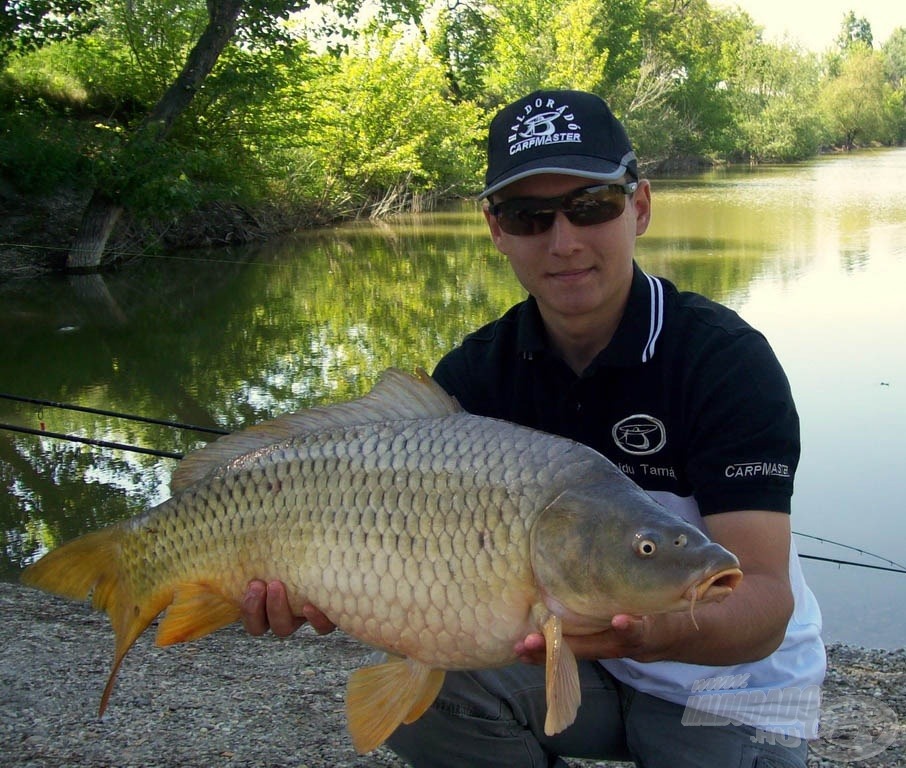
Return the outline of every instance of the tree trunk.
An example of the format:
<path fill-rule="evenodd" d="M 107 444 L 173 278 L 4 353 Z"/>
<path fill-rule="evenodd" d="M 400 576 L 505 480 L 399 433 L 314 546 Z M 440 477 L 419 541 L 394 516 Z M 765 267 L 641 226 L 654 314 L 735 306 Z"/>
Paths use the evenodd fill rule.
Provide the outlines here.
<path fill-rule="evenodd" d="M 83 214 L 75 240 L 67 257 L 66 266 L 67 271 L 80 273 L 97 271 L 107 241 L 122 212 L 122 207 L 99 189 L 95 189 Z"/>
<path fill-rule="evenodd" d="M 213 68 L 234 33 L 238 18 L 247 0 L 208 0 L 208 24 L 189 54 L 182 70 L 176 80 L 167 90 L 131 138 L 130 145 L 140 140 L 161 141 L 166 139 L 174 122 L 188 106 Z M 67 258 L 66 269 L 83 272 L 98 270 L 109 237 L 122 211 L 122 207 L 117 198 L 101 189 L 95 189 L 84 214 L 72 248 Z"/>
<path fill-rule="evenodd" d="M 246 0 L 208 0 L 209 21 L 198 41 L 190 52 L 182 71 L 147 117 L 138 131 L 138 137 L 148 132 L 155 140 L 164 140 L 169 133 L 174 121 L 188 106 L 215 65 L 222 52 L 234 34 L 238 18 Z"/>

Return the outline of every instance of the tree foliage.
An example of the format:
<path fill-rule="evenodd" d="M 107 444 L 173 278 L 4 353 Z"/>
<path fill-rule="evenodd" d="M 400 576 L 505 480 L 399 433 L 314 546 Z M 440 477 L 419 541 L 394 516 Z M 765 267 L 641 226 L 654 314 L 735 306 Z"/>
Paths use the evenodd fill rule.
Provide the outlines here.
<path fill-rule="evenodd" d="M 831 144 L 846 147 L 906 140 L 906 31 L 901 27 L 877 50 L 868 20 L 849 11 L 829 52 L 821 57 L 786 43 L 765 42 L 762 31 L 746 13 L 696 0 L 389 0 L 364 5 L 356 0 L 236 0 L 235 30 L 205 77 L 192 80 L 192 53 L 222 0 L 6 0 L 0 23 L 0 174 L 6 183 L 24 188 L 102 184 L 135 214 L 162 218 L 218 200 L 255 207 L 273 201 L 330 215 L 372 213 L 399 204 L 418 204 L 430 195 L 471 193 L 480 187 L 484 132 L 490 115 L 503 103 L 536 88 L 583 88 L 603 95 L 626 124 L 646 165 L 688 156 L 754 162 L 802 159 Z M 167 94 L 182 105 L 161 121 L 160 104 Z"/>
<path fill-rule="evenodd" d="M 848 56 L 842 62 L 839 74 L 823 83 L 820 95 L 820 106 L 833 141 L 849 149 L 853 147 L 858 139 L 864 143 L 889 140 L 892 124 L 890 112 L 894 104 L 892 89 L 887 79 L 882 58 L 876 52 L 864 47 L 858 47 L 851 50 Z"/>
<path fill-rule="evenodd" d="M 882 51 L 885 61 L 888 77 L 892 86 L 896 88 L 902 88 L 906 82 L 906 27 L 897 27 L 892 33 L 883 46 Z"/>
<path fill-rule="evenodd" d="M 444 75 L 441 65 L 420 47 L 406 46 L 395 35 L 371 39 L 358 54 L 343 57 L 332 74 L 322 77 L 312 106 L 311 121 L 323 130 L 315 131 L 307 150 L 326 184 L 342 190 L 352 206 L 359 207 L 407 191 L 421 192 L 462 190 L 463 167 L 478 167 L 478 138 L 479 110 L 468 102 L 457 103 L 444 98 Z"/>
<path fill-rule="evenodd" d="M 0 8 L 0 66 L 12 52 L 24 53 L 50 43 L 85 35 L 102 25 L 102 16 L 95 13 L 93 0 L 6 0 Z"/>
<path fill-rule="evenodd" d="M 844 16 L 836 42 L 840 51 L 845 53 L 855 46 L 869 49 L 873 48 L 873 36 L 870 23 L 865 17 L 856 17 L 855 12 L 850 9 Z"/>
<path fill-rule="evenodd" d="M 478 2 L 471 0 L 454 0 L 440 9 L 435 27 L 429 34 L 427 40 L 431 50 L 442 66 L 452 98 L 456 100 L 470 100 L 478 104 L 482 103 L 484 98 L 484 73 L 492 55 L 494 36 L 494 28 L 486 9 Z"/>

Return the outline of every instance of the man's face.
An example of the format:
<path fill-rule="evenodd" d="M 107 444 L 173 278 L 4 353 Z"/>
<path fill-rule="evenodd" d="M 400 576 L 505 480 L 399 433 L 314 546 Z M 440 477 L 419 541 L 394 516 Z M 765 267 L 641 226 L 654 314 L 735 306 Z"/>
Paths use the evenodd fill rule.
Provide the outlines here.
<path fill-rule="evenodd" d="M 589 319 L 623 311 L 631 283 L 635 238 L 647 229 L 650 216 L 650 186 L 643 179 L 634 194 L 627 197 L 625 209 L 617 219 L 589 226 L 576 226 L 559 210 L 550 229 L 535 235 L 518 236 L 504 232 L 490 212 L 485 213 L 495 246 L 507 256 L 520 283 L 537 301 L 543 317 L 549 322 L 556 317 L 560 322 L 581 318 Z M 594 185 L 594 181 L 565 175 L 545 174 L 522 179 L 506 187 L 494 196 L 494 202 L 516 197 L 550 198 Z"/>

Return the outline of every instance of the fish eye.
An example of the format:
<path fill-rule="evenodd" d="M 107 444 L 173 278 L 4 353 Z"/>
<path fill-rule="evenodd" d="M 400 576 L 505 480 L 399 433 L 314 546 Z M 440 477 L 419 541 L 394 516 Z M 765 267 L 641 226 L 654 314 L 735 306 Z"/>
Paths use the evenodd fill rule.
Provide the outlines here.
<path fill-rule="evenodd" d="M 633 546 L 637 554 L 641 557 L 646 558 L 651 557 L 656 553 L 657 547 L 656 543 L 652 540 L 647 538 L 637 538 L 634 542 Z"/>

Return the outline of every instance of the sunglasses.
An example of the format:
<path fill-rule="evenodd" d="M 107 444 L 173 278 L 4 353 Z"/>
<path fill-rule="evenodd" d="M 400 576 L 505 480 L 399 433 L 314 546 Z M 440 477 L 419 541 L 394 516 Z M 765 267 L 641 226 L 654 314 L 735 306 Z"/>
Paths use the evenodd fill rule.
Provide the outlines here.
<path fill-rule="evenodd" d="M 557 212 L 561 211 L 569 222 L 577 226 L 589 226 L 603 223 L 617 218 L 625 211 L 626 197 L 636 191 L 638 183 L 633 182 L 626 184 L 609 184 L 586 187 L 563 195 L 549 198 L 519 197 L 505 200 L 490 206 L 488 211 L 496 220 L 502 231 L 510 235 L 525 236 L 541 234 L 552 227 Z"/>

